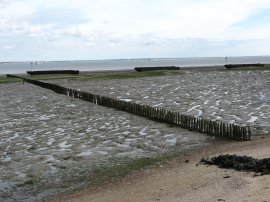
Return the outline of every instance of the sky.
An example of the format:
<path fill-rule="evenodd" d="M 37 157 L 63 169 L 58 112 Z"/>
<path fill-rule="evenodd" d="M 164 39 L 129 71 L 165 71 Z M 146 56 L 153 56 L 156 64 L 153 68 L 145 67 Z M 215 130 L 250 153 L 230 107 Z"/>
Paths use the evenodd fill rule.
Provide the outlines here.
<path fill-rule="evenodd" d="M 82 60 L 105 59 L 142 58 L 159 58 L 208 57 L 243 56 L 270 55 L 270 0 L 55 0 L 51 1 L 45 0 L 0 0 L 0 61 L 32 61 L 55 60 Z"/>

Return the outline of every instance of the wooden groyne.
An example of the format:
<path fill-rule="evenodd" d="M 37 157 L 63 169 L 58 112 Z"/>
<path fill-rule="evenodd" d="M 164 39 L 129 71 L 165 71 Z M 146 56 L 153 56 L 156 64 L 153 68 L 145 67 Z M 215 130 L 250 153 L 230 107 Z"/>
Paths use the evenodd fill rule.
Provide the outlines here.
<path fill-rule="evenodd" d="M 235 68 L 250 67 L 264 67 L 264 64 L 258 63 L 254 64 L 229 64 L 225 65 L 224 64 L 225 68 L 230 69 Z"/>
<path fill-rule="evenodd" d="M 178 113 L 173 111 L 155 107 L 129 102 L 124 101 L 109 97 L 97 95 L 91 93 L 63 87 L 59 85 L 53 84 L 31 79 L 14 76 L 14 77 L 23 79 L 26 82 L 39 86 L 43 88 L 49 89 L 57 93 L 62 94 L 76 98 L 96 104 L 102 106 L 104 106 L 116 109 L 148 118 L 156 121 L 163 122 L 196 132 L 204 133 L 208 135 L 219 137 L 227 138 L 235 140 L 242 140 L 240 141 L 250 140 L 251 136 L 251 132 L 249 127 L 243 127 L 238 125 L 219 122 L 195 117 Z"/>
<path fill-rule="evenodd" d="M 139 72 L 148 71 L 163 70 L 180 70 L 180 67 L 172 66 L 156 66 L 154 67 L 135 67 L 134 69 Z"/>
<path fill-rule="evenodd" d="M 41 75 L 56 74 L 79 74 L 79 70 L 47 70 L 45 71 L 27 71 L 28 74 L 32 76 L 33 75 Z"/>

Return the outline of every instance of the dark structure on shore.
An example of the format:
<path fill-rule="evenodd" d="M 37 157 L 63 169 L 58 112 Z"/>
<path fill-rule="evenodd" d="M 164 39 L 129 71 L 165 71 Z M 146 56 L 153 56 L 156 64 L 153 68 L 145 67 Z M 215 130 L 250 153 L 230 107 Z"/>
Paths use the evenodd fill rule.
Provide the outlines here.
<path fill-rule="evenodd" d="M 244 67 L 242 68 L 247 67 L 263 67 L 266 65 L 259 63 L 255 63 L 257 64 L 229 64 L 225 65 L 224 64 L 225 68 L 229 69 L 236 68 L 240 68 Z"/>
<path fill-rule="evenodd" d="M 225 155 L 220 155 L 216 157 L 212 157 L 210 160 L 204 158 L 200 160 L 202 162 L 209 165 L 216 165 L 221 168 L 233 169 L 239 171 L 253 172 L 257 173 L 261 173 L 261 175 L 268 174 L 270 174 L 270 158 L 258 159 L 246 156 L 242 156 L 232 155 L 227 154 Z"/>
<path fill-rule="evenodd" d="M 148 71 L 163 70 L 180 70 L 180 67 L 172 66 L 156 66 L 154 67 L 135 67 L 134 69 L 139 72 Z"/>
<path fill-rule="evenodd" d="M 32 76 L 33 75 L 39 75 L 54 74 L 79 74 L 79 70 L 46 70 L 44 71 L 27 71 L 28 74 Z"/>

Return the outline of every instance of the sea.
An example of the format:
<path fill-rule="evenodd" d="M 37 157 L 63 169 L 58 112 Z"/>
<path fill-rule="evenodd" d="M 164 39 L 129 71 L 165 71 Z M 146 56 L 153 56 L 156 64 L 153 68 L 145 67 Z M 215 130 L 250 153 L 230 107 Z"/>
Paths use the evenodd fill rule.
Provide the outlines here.
<path fill-rule="evenodd" d="M 0 62 L 0 75 L 9 74 L 22 74 L 27 72 L 25 71 L 55 70 L 68 70 L 91 71 L 121 70 L 129 70 L 134 69 L 134 67 L 161 66 L 167 66 L 190 67 L 217 66 L 221 66 L 225 64 L 244 64 L 257 63 L 270 64 L 270 56 L 245 56 L 241 57 L 204 57 L 182 58 L 153 58 L 131 59 L 118 59 L 96 60 L 83 60 L 61 61 L 35 61 L 13 62 Z"/>

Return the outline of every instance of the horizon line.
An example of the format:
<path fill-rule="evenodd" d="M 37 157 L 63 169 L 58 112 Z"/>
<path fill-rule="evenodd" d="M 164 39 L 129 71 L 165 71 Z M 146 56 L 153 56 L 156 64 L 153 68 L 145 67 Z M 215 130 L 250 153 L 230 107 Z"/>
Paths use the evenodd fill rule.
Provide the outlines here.
<path fill-rule="evenodd" d="M 164 59 L 182 59 L 207 58 L 231 58 L 250 57 L 270 57 L 270 55 L 246 55 L 232 56 L 226 55 L 224 56 L 200 56 L 182 57 L 151 57 L 133 58 L 114 58 L 96 59 L 76 59 L 68 60 L 70 59 L 56 60 L 24 60 L 4 61 L 0 61 L 0 63 L 16 63 L 33 62 L 62 62 L 81 61 L 99 61 L 118 60 L 139 60 Z"/>

